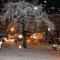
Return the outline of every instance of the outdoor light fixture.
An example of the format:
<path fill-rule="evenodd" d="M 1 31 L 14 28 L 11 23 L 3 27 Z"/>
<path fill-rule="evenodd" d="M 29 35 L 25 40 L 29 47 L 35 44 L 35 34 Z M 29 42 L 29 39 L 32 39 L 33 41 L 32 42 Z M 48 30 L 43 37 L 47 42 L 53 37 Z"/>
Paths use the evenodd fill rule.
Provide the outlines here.
<path fill-rule="evenodd" d="M 39 8 L 38 7 L 34 7 L 35 10 Z"/>
<path fill-rule="evenodd" d="M 38 36 L 33 36 L 34 39 L 38 38 L 36 37 Z"/>
<path fill-rule="evenodd" d="M 18 38 L 21 38 L 19 39 L 23 38 L 23 35 L 18 35 Z"/>
<path fill-rule="evenodd" d="M 47 3 L 47 1 L 44 1 L 44 3 Z"/>
<path fill-rule="evenodd" d="M 22 48 L 21 44 L 20 46 L 19 44 L 19 49 Z"/>
<path fill-rule="evenodd" d="M 30 43 L 30 39 L 29 40 L 28 38 L 27 43 Z"/>
<path fill-rule="evenodd" d="M 33 34 L 31 37 L 35 39 L 37 38 L 36 34 Z"/>
<path fill-rule="evenodd" d="M 14 30 L 13 26 L 11 29 L 12 33 Z"/>
<path fill-rule="evenodd" d="M 56 47 L 55 43 L 53 46 L 54 47 Z"/>
<path fill-rule="evenodd" d="M 48 28 L 48 32 L 49 31 L 52 29 Z"/>

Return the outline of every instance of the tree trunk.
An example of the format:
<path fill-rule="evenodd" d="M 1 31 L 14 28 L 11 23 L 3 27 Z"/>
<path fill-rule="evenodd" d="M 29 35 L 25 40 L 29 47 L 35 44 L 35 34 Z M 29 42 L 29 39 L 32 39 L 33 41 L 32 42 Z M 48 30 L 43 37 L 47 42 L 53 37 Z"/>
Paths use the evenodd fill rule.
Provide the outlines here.
<path fill-rule="evenodd" d="M 26 48 L 27 48 L 26 43 L 26 37 L 24 37 L 23 42 L 23 47 Z"/>

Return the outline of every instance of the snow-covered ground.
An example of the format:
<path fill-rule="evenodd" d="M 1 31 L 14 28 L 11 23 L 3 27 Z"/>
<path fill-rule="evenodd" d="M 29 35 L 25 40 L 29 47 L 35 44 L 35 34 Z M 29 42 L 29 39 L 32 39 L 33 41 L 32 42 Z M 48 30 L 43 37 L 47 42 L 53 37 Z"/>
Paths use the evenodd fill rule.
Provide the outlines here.
<path fill-rule="evenodd" d="M 26 49 L 22 48 L 24 47 L 20 48 L 17 46 L 20 44 L 14 45 L 3 44 L 3 47 L 1 51 L 0 52 L 0 60 L 60 60 L 60 55 L 58 55 L 57 51 L 54 51 L 50 49 L 43 49 L 42 47 L 42 49 L 38 46 L 33 45 L 31 48 L 30 46 Z"/>

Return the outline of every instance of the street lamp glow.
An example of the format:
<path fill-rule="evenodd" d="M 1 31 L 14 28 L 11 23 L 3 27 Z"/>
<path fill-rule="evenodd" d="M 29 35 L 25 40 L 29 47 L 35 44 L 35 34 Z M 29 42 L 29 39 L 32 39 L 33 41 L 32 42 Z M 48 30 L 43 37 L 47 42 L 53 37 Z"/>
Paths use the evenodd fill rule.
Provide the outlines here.
<path fill-rule="evenodd" d="M 11 31 L 14 31 L 14 28 L 12 26 Z"/>
<path fill-rule="evenodd" d="M 18 35 L 18 38 L 23 38 L 23 35 Z"/>
<path fill-rule="evenodd" d="M 44 1 L 44 3 L 47 3 L 47 1 Z"/>
<path fill-rule="evenodd" d="M 34 35 L 33 33 L 32 38 L 36 39 L 37 37 L 35 33 Z"/>
<path fill-rule="evenodd" d="M 20 46 L 19 44 L 19 49 L 22 48 L 21 44 Z"/>
<path fill-rule="evenodd" d="M 55 43 L 53 46 L 54 47 L 56 47 Z"/>
<path fill-rule="evenodd" d="M 52 29 L 48 28 L 48 32 L 49 31 Z"/>
<path fill-rule="evenodd" d="M 30 38 L 28 41 L 27 39 L 27 43 L 30 43 Z"/>
<path fill-rule="evenodd" d="M 35 10 L 39 8 L 38 7 L 34 7 Z"/>
<path fill-rule="evenodd" d="M 34 39 L 38 38 L 36 37 L 38 36 L 33 36 Z"/>

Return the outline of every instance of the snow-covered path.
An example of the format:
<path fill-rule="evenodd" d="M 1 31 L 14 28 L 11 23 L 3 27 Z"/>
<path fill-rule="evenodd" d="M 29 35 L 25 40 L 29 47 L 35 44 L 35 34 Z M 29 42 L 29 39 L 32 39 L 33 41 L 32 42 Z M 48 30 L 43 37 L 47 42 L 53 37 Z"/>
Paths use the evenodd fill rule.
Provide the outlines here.
<path fill-rule="evenodd" d="M 28 47 L 28 49 L 21 48 L 20 50 L 18 47 L 18 45 L 7 45 L 9 46 L 6 45 L 4 46 L 3 46 L 2 50 L 0 52 L 0 60 L 60 60 L 60 55 L 57 54 L 57 51 L 54 52 L 54 51 L 46 49 L 43 49 L 37 48 L 37 45 L 36 48 Z"/>

